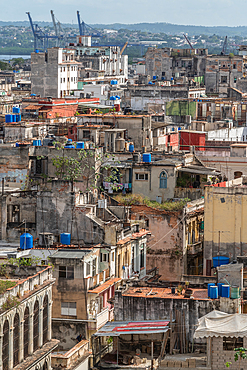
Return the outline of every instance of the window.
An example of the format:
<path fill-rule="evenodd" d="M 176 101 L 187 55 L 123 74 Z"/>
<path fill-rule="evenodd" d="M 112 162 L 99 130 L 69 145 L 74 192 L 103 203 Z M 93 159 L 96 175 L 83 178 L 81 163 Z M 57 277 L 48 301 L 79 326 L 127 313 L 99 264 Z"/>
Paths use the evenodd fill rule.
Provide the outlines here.
<path fill-rule="evenodd" d="M 160 188 L 167 188 L 167 173 L 164 171 L 162 171 L 160 175 Z"/>
<path fill-rule="evenodd" d="M 65 78 L 63 78 L 63 82 L 65 83 Z"/>
<path fill-rule="evenodd" d="M 244 347 L 243 346 L 243 338 L 239 338 L 223 337 L 223 350 L 226 351 L 232 351 L 236 348 Z"/>
<path fill-rule="evenodd" d="M 138 180 L 148 180 L 148 174 L 146 174 L 136 173 L 135 175 L 135 179 Z"/>
<path fill-rule="evenodd" d="M 234 77 L 234 83 L 238 82 L 237 81 L 237 77 Z"/>
<path fill-rule="evenodd" d="M 112 252 L 111 255 L 111 261 L 114 262 L 114 252 Z"/>
<path fill-rule="evenodd" d="M 96 274 L 96 263 L 97 259 L 95 259 L 97 258 L 93 259 L 92 266 L 92 276 L 95 276 Z"/>
<path fill-rule="evenodd" d="M 48 340 L 48 296 L 46 295 L 43 302 L 43 344 L 45 344 Z"/>
<path fill-rule="evenodd" d="M 36 301 L 34 307 L 33 325 L 33 349 L 35 352 L 38 348 L 39 338 L 39 304 L 37 300 Z"/>
<path fill-rule="evenodd" d="M 236 69 L 236 64 L 233 64 L 233 69 Z"/>
<path fill-rule="evenodd" d="M 91 273 L 91 269 L 90 262 L 85 262 L 86 264 L 86 276 L 89 276 Z"/>
<path fill-rule="evenodd" d="M 227 76 L 221 76 L 221 83 L 227 83 Z"/>
<path fill-rule="evenodd" d="M 71 82 L 73 82 L 73 77 L 71 77 Z"/>
<path fill-rule="evenodd" d="M 68 83 L 70 81 L 68 76 Z"/>
<path fill-rule="evenodd" d="M 64 68 L 64 73 L 65 71 L 65 66 Z"/>
<path fill-rule="evenodd" d="M 62 84 L 63 80 L 61 77 L 61 82 Z"/>
<path fill-rule="evenodd" d="M 59 278 L 62 279 L 74 279 L 74 266 L 59 266 Z"/>
<path fill-rule="evenodd" d="M 25 360 L 28 356 L 28 352 L 29 334 L 29 309 L 27 306 L 24 313 L 24 358 Z"/>
<path fill-rule="evenodd" d="M 3 336 L 2 353 L 2 364 L 3 370 L 8 370 L 9 368 L 9 324 L 7 320 L 6 320 L 3 327 Z"/>
<path fill-rule="evenodd" d="M 61 73 L 63 70 L 61 66 L 61 68 Z"/>
<path fill-rule="evenodd" d="M 61 315 L 72 316 L 77 316 L 76 306 L 76 302 L 61 302 Z"/>
<path fill-rule="evenodd" d="M 13 357 L 13 365 L 14 367 L 18 365 L 19 361 L 19 323 L 19 317 L 18 313 L 16 313 L 14 319 L 14 323 L 13 340 L 13 348 L 14 352 Z"/>
<path fill-rule="evenodd" d="M 143 243 L 140 249 L 140 269 L 144 267 L 144 245 Z"/>
<path fill-rule="evenodd" d="M 105 253 L 101 253 L 101 262 L 108 262 L 108 258 L 109 254 Z"/>

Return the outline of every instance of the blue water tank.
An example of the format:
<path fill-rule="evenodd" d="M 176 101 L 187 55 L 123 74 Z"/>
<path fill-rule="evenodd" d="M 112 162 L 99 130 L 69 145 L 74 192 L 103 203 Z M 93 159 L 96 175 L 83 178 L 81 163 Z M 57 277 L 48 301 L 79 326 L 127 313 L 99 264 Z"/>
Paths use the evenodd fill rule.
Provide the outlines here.
<path fill-rule="evenodd" d="M 67 149 L 68 148 L 75 148 L 75 146 L 73 145 L 68 144 L 67 146 L 67 144 L 63 147 Z"/>
<path fill-rule="evenodd" d="M 172 127 L 172 131 L 175 131 L 175 129 L 176 128 Z"/>
<path fill-rule="evenodd" d="M 216 286 L 210 286 L 210 298 L 213 299 L 217 299 L 218 297 L 218 287 Z"/>
<path fill-rule="evenodd" d="M 222 297 L 230 298 L 228 297 L 230 297 L 230 286 L 228 285 L 222 285 Z"/>
<path fill-rule="evenodd" d="M 115 101 L 116 99 L 116 97 L 115 96 L 111 96 L 110 99 L 111 101 Z"/>
<path fill-rule="evenodd" d="M 70 245 L 71 241 L 71 234 L 69 233 L 61 233 L 60 236 L 60 243 L 64 245 Z"/>
<path fill-rule="evenodd" d="M 35 53 L 39 53 L 39 49 L 35 49 Z"/>
<path fill-rule="evenodd" d="M 110 84 L 113 85 L 117 85 L 118 81 L 117 83 L 117 80 L 111 80 Z"/>
<path fill-rule="evenodd" d="M 13 111 L 12 109 L 13 113 L 18 114 L 20 113 L 20 108 L 18 107 L 13 107 Z"/>
<path fill-rule="evenodd" d="M 216 256 L 218 257 L 213 257 L 213 267 L 215 267 L 223 265 L 229 264 L 229 258 L 224 256 Z"/>
<path fill-rule="evenodd" d="M 77 142 L 76 144 L 76 148 L 79 149 L 84 149 L 84 142 Z"/>
<path fill-rule="evenodd" d="M 152 162 L 151 161 L 151 153 L 143 153 L 143 162 L 148 163 Z"/>
<path fill-rule="evenodd" d="M 16 122 L 16 115 L 14 114 L 12 114 L 12 122 Z"/>
<path fill-rule="evenodd" d="M 181 127 L 178 127 L 178 131 L 182 130 L 181 129 Z"/>
<path fill-rule="evenodd" d="M 157 76 L 155 76 L 157 75 L 153 76 L 153 80 L 156 80 Z"/>
<path fill-rule="evenodd" d="M 33 146 L 41 146 L 42 145 L 41 140 L 33 140 Z"/>
<path fill-rule="evenodd" d="M 13 121 L 12 114 L 6 114 L 5 117 L 5 122 L 8 123 L 12 123 Z"/>
<path fill-rule="evenodd" d="M 19 147 L 19 143 L 16 143 L 15 146 L 18 147 Z"/>
<path fill-rule="evenodd" d="M 116 97 L 115 95 L 116 99 L 121 99 L 120 96 L 116 95 Z"/>
<path fill-rule="evenodd" d="M 129 152 L 133 153 L 134 151 L 134 146 L 135 145 L 131 144 L 129 146 Z"/>
<path fill-rule="evenodd" d="M 219 296 L 222 296 L 222 285 L 224 285 L 224 283 L 217 283 L 218 288 L 218 292 Z"/>
<path fill-rule="evenodd" d="M 210 288 L 211 286 L 215 286 L 215 284 L 213 283 L 208 283 L 208 297 L 210 297 Z"/>
<path fill-rule="evenodd" d="M 72 143 L 72 139 L 68 139 L 67 142 L 68 143 Z"/>
<path fill-rule="evenodd" d="M 16 122 L 21 122 L 21 114 L 16 114 Z"/>
<path fill-rule="evenodd" d="M 153 84 L 150 80 L 148 83 L 149 85 L 153 85 Z"/>
<path fill-rule="evenodd" d="M 27 249 L 32 249 L 33 247 L 33 237 L 32 235 L 28 233 L 25 233 L 20 236 L 20 249 L 26 250 Z"/>

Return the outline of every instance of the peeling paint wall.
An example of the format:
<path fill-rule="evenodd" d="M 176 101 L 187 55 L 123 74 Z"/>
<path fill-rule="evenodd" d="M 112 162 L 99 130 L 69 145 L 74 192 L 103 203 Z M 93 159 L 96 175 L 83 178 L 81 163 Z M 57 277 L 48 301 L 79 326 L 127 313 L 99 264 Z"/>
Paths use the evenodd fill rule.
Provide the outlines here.
<path fill-rule="evenodd" d="M 182 223 L 178 223 L 182 217 L 181 212 L 171 212 L 158 210 L 144 205 L 132 205 L 131 208 L 132 215 L 131 216 L 132 220 L 145 220 L 152 235 L 148 238 L 147 247 L 147 270 L 157 267 L 159 268 L 160 279 L 165 281 L 177 281 L 181 280 L 183 272 L 183 252 L 182 248 L 183 228 Z"/>

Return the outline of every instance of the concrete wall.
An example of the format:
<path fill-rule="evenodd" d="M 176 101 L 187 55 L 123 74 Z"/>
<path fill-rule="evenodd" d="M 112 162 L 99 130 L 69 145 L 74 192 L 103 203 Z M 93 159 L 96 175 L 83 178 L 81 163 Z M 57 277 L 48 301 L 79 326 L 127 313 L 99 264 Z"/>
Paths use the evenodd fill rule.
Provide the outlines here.
<path fill-rule="evenodd" d="M 172 165 L 168 165 L 164 162 L 165 163 L 153 164 L 147 164 L 142 163 L 139 167 L 138 165 L 133 166 L 132 191 L 135 194 L 140 194 L 146 196 L 152 200 L 156 201 L 156 197 L 159 196 L 161 197 L 163 201 L 167 199 L 172 199 L 174 196 L 174 189 L 176 185 L 176 176 L 175 167 Z M 167 175 L 167 189 L 160 188 L 160 181 L 159 177 L 162 171 L 166 171 Z M 136 180 L 136 174 L 148 174 L 148 180 Z"/>
<path fill-rule="evenodd" d="M 32 86 L 31 90 L 33 94 L 39 95 L 42 97 L 46 97 L 50 96 L 54 98 L 59 97 L 58 84 L 58 48 L 48 49 L 48 54 L 44 53 L 31 53 L 31 86 Z"/>
<path fill-rule="evenodd" d="M 231 261 L 240 255 L 245 255 L 247 252 L 247 230 L 245 226 L 245 222 L 247 215 L 247 189 L 243 187 L 210 187 L 205 188 L 205 208 L 204 243 L 204 273 L 206 276 L 206 268 L 207 260 L 212 260 L 212 257 L 218 256 L 218 251 L 220 255 L 229 257 Z"/>
<path fill-rule="evenodd" d="M 178 212 L 170 212 L 156 209 L 143 205 L 131 205 L 131 220 L 145 220 L 152 235 L 148 238 L 147 247 L 147 270 L 157 267 L 161 276 L 160 279 L 164 281 L 180 281 L 183 273 L 183 252 L 182 248 L 183 232 L 182 223 L 179 223 L 180 219 L 183 216 Z"/>

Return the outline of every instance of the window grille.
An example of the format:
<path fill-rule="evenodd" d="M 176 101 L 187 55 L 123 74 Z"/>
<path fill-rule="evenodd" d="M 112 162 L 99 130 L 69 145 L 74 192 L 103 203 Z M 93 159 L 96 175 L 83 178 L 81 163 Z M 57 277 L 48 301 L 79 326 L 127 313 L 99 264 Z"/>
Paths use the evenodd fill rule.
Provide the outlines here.
<path fill-rule="evenodd" d="M 9 324 L 7 320 L 6 320 L 4 324 L 3 331 L 3 339 L 2 356 L 2 360 L 3 370 L 8 370 L 9 368 Z"/>
<path fill-rule="evenodd" d="M 24 358 L 25 360 L 28 356 L 28 352 L 29 336 L 29 309 L 27 306 L 24 313 Z"/>
<path fill-rule="evenodd" d="M 14 367 L 18 365 L 19 361 L 19 323 L 19 316 L 17 312 L 14 318 L 14 323 L 13 340 L 13 351 L 14 349 L 13 358 L 13 365 Z"/>
<path fill-rule="evenodd" d="M 43 344 L 45 344 L 48 340 L 48 296 L 46 295 L 44 299 L 43 308 Z"/>
<path fill-rule="evenodd" d="M 39 304 L 37 300 L 36 301 L 34 307 L 33 325 L 33 351 L 36 351 L 38 348 L 39 329 Z"/>

